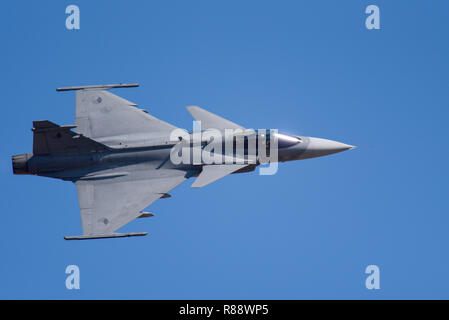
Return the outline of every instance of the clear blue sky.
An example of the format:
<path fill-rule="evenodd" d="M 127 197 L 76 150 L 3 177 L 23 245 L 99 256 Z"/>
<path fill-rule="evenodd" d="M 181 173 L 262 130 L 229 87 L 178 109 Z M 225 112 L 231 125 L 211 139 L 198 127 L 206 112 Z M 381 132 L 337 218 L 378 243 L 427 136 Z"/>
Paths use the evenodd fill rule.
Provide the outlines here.
<path fill-rule="evenodd" d="M 321 298 L 449 298 L 448 141 L 449 1 L 80 1 L 1 1 L 0 6 L 2 127 L 1 167 L 0 298 L 107 298 L 192 299 L 239 298 L 282 299 Z M 32 121 L 47 119 L 60 124 L 74 124 L 74 93 L 55 93 L 57 86 L 138 82 L 142 87 L 113 91 L 172 124 L 191 129 L 192 123 L 185 105 L 198 105 L 244 126 L 256 128 L 277 128 L 285 132 L 327 138 L 355 145 L 358 149 L 322 158 L 282 164 L 275 176 L 260 176 L 255 173 L 232 175 L 201 189 L 190 189 L 191 180 L 171 192 L 174 197 L 158 201 L 150 207 L 155 217 L 132 222 L 121 230 L 150 232 L 147 237 L 89 241 L 64 241 L 62 236 L 81 234 L 76 188 L 72 183 L 30 176 L 12 176 L 10 155 L 32 151 Z M 365 289 L 365 267 L 373 263 L 381 267 L 381 290 L 373 291 Z M 71 31 L 65 29 L 65 7 L 76 3 L 81 9 L 81 30 Z M 74 263 L 81 269 L 81 291 L 65 289 L 65 268 Z M 371 3 L 380 6 L 381 30 L 365 29 L 365 7 Z"/>

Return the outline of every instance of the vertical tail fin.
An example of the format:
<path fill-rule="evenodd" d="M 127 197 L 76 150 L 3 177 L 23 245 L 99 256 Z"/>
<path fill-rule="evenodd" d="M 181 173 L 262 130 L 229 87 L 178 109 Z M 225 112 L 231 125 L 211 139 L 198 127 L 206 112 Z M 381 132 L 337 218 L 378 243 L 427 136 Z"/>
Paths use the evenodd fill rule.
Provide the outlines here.
<path fill-rule="evenodd" d="M 34 121 L 32 131 L 34 132 L 33 141 L 33 155 L 54 154 L 77 154 L 87 152 L 97 152 L 109 149 L 108 147 L 91 139 L 87 138 L 70 130 L 76 126 L 60 126 L 47 120 L 42 121 Z"/>

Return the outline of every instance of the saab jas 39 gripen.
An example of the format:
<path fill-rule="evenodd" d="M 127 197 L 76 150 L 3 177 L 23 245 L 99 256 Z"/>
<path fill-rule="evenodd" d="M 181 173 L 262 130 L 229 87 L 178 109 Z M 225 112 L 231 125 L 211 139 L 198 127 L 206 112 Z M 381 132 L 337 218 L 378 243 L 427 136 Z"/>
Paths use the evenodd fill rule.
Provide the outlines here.
<path fill-rule="evenodd" d="M 73 240 L 141 236 L 147 232 L 117 233 L 117 229 L 137 218 L 151 217 L 152 213 L 142 211 L 157 199 L 170 197 L 169 191 L 191 177 L 197 177 L 191 187 L 203 187 L 229 174 L 254 171 L 258 165 L 318 157 L 351 149 L 353 146 L 325 139 L 284 134 L 274 130 L 254 130 L 245 128 L 196 106 L 187 107 L 197 124 L 192 131 L 188 132 L 156 118 L 135 104 L 109 92 L 110 88 L 138 87 L 138 84 L 115 84 L 109 85 L 85 86 L 58 88 L 57 91 L 76 90 L 76 112 L 75 125 L 58 125 L 47 120 L 33 121 L 33 152 L 12 156 L 13 174 L 28 174 L 60 179 L 73 182 L 77 187 L 83 234 L 79 236 L 66 236 L 65 240 Z"/>

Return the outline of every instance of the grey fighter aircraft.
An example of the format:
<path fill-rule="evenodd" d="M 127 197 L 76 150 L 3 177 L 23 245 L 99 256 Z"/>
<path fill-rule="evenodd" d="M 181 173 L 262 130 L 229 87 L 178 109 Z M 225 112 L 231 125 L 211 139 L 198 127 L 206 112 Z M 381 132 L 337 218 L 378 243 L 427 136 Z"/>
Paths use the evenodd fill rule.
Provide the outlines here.
<path fill-rule="evenodd" d="M 13 174 L 27 174 L 55 178 L 73 182 L 77 188 L 82 224 L 83 236 L 65 236 L 65 240 L 73 240 L 138 236 L 146 236 L 147 232 L 119 233 L 115 231 L 136 218 L 151 217 L 152 213 L 142 211 L 158 199 L 170 197 L 169 191 L 191 177 L 197 177 L 191 187 L 202 187 L 229 174 L 253 171 L 261 162 L 261 152 L 270 153 L 272 138 L 268 129 L 265 134 L 257 135 L 240 126 L 196 106 L 186 107 L 195 119 L 201 122 L 201 132 L 222 132 L 230 129 L 240 132 L 215 142 L 202 140 L 197 147 L 201 150 L 208 150 L 209 155 L 219 155 L 232 160 L 219 163 L 204 162 L 201 157 L 199 161 L 175 163 L 171 156 L 178 154 L 179 146 L 195 149 L 194 143 L 187 143 L 185 138 L 195 134 L 186 132 L 182 135 L 173 137 L 173 133 L 180 129 L 151 115 L 145 110 L 137 108 L 135 104 L 109 92 L 110 88 L 138 87 L 138 84 L 117 84 L 113 85 L 84 86 L 59 88 L 56 91 L 76 90 L 76 114 L 75 125 L 61 126 L 47 120 L 33 122 L 33 152 L 12 156 Z M 318 157 L 354 148 L 353 146 L 325 139 L 276 133 L 276 149 L 277 159 L 271 160 L 280 162 Z M 237 136 L 244 136 L 243 145 L 244 152 L 240 159 L 236 152 Z M 248 146 L 252 137 L 257 142 L 254 157 L 249 157 Z M 217 150 L 231 139 L 231 154 Z"/>

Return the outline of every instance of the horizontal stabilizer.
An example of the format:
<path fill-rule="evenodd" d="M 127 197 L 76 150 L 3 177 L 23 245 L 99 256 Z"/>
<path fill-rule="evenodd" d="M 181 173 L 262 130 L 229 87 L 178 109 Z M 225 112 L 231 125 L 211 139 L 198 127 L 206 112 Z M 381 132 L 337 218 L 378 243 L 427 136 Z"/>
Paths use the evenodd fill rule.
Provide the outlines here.
<path fill-rule="evenodd" d="M 203 187 L 224 177 L 229 174 L 248 166 L 248 164 L 230 164 L 228 165 L 225 164 L 221 165 L 204 165 L 202 171 L 195 181 L 190 187 L 197 188 Z"/>
<path fill-rule="evenodd" d="M 147 235 L 147 232 L 137 232 L 133 233 L 115 233 L 107 234 L 89 235 L 69 236 L 65 236 L 64 239 L 67 240 L 87 240 L 92 239 L 113 238 L 127 237 L 138 236 L 143 236 Z"/>
<path fill-rule="evenodd" d="M 201 122 L 201 130 L 212 129 L 222 130 L 229 129 L 244 129 L 243 127 L 228 120 L 214 114 L 197 106 L 187 106 L 188 111 L 190 112 L 194 119 Z"/>

